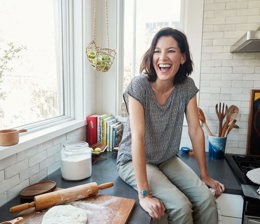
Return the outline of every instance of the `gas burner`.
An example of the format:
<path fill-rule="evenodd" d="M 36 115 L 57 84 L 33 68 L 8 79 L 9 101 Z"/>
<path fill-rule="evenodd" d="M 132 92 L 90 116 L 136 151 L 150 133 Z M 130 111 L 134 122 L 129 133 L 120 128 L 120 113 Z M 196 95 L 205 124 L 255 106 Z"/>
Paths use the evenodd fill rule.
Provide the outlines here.
<path fill-rule="evenodd" d="M 258 168 L 260 167 L 260 157 L 256 156 L 241 155 L 233 154 L 226 154 L 226 159 L 228 162 L 231 168 L 237 176 L 237 177 L 242 184 L 247 184 L 256 185 L 248 179 L 246 175 L 247 172 L 253 169 Z"/>

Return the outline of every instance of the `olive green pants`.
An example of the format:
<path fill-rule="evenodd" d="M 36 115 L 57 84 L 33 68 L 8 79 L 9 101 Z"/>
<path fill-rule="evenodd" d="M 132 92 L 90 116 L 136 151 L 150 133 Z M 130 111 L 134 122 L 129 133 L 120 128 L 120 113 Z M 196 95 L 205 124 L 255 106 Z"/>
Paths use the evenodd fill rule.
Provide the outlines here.
<path fill-rule="evenodd" d="M 199 224 L 217 224 L 218 222 L 217 206 L 214 197 L 207 186 L 200 179 L 194 171 L 176 156 L 159 165 L 155 165 L 147 164 L 146 167 L 149 187 L 152 195 L 162 201 L 166 208 L 166 216 L 159 221 L 153 220 L 153 223 L 186 224 L 198 223 Z M 124 181 L 135 189 L 137 190 L 137 187 L 132 162 L 129 162 L 123 165 L 118 165 L 117 169 L 120 177 Z"/>

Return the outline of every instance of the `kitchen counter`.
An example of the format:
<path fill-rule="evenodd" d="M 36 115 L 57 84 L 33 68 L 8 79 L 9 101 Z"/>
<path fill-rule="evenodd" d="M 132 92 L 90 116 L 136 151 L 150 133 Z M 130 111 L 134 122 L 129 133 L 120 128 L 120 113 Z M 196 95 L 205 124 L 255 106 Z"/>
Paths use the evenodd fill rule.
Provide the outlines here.
<path fill-rule="evenodd" d="M 242 195 L 242 190 L 241 185 L 234 174 L 226 160 L 227 159 L 213 160 L 209 158 L 207 152 L 206 154 L 206 160 L 208 171 L 208 175 L 224 184 L 225 188 L 225 193 Z M 199 171 L 196 160 L 195 160 L 193 156 L 189 156 L 188 154 L 179 154 L 180 158 L 187 164 L 199 175 Z"/>
<path fill-rule="evenodd" d="M 57 187 L 64 188 L 72 187 L 74 186 L 91 182 L 96 182 L 100 184 L 107 182 L 113 182 L 114 186 L 110 188 L 100 191 L 100 194 L 105 194 L 128 198 L 134 198 L 136 202 L 135 206 L 129 219 L 129 224 L 134 223 L 139 223 L 146 224 L 150 223 L 150 216 L 142 209 L 138 203 L 138 197 L 136 191 L 122 181 L 118 176 L 116 170 L 116 155 L 110 152 L 106 152 L 97 158 L 94 162 L 92 169 L 92 175 L 91 177 L 81 181 L 67 181 L 62 178 L 59 170 L 50 175 L 49 175 L 47 179 L 56 181 Z M 225 193 L 234 194 L 242 194 L 242 190 L 241 186 L 235 177 L 233 173 L 225 159 L 221 160 L 212 160 L 207 157 L 207 163 L 209 175 L 214 178 L 222 182 L 225 186 Z M 0 208 L 0 221 L 9 220 L 13 219 L 16 215 L 8 212 L 9 208 L 13 206 L 21 203 L 19 196 L 18 196 Z M 199 175 L 199 172 L 197 164 L 194 158 L 186 154 L 179 154 L 180 158 L 186 163 Z"/>

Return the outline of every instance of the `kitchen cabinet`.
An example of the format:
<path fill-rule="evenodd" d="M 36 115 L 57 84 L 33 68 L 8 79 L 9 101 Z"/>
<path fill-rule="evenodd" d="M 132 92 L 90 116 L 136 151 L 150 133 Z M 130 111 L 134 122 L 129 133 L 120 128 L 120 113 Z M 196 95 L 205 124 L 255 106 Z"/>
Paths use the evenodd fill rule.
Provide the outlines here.
<path fill-rule="evenodd" d="M 241 224 L 242 222 L 243 202 L 243 197 L 240 195 L 228 194 L 224 193 L 216 200 L 220 214 L 221 222 L 223 224 Z"/>

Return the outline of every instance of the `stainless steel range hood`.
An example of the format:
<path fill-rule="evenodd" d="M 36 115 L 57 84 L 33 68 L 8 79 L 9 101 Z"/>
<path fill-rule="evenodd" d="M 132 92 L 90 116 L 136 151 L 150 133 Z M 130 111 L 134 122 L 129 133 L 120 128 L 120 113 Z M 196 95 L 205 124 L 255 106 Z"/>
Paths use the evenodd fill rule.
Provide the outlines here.
<path fill-rule="evenodd" d="M 232 45 L 230 51 L 231 53 L 254 52 L 260 52 L 260 27 L 255 31 L 247 31 L 236 43 Z"/>

